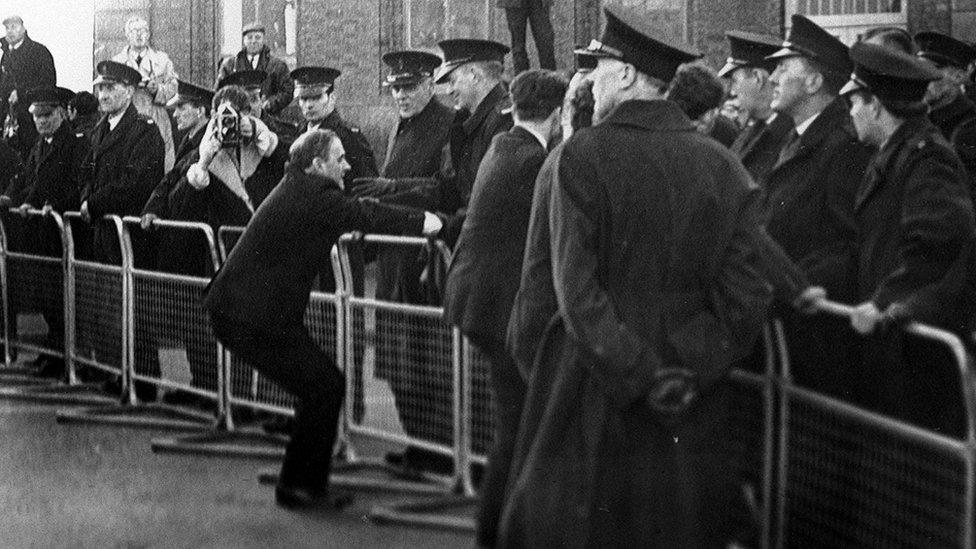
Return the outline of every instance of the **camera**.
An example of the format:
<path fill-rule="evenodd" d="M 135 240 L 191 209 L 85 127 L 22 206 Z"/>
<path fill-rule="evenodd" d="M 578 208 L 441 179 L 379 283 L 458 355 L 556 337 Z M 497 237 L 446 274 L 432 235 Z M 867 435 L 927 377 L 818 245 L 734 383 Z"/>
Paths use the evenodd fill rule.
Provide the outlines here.
<path fill-rule="evenodd" d="M 246 140 L 241 131 L 243 121 L 242 117 L 234 107 L 227 102 L 219 107 L 216 116 L 216 128 L 217 138 L 223 148 L 232 148 L 241 146 L 246 144 Z"/>

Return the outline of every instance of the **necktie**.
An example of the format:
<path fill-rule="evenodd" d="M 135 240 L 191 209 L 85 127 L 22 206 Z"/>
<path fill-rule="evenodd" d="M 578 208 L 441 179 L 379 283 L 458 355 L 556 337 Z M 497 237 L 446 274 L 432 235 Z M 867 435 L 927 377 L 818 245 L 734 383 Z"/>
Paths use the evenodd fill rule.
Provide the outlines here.
<path fill-rule="evenodd" d="M 785 145 L 781 151 L 778 161 L 780 163 L 786 159 L 794 156 L 799 147 L 800 141 L 800 136 L 794 128 L 790 133 Z"/>
<path fill-rule="evenodd" d="M 250 58 L 250 62 L 253 69 L 257 69 L 259 55 L 252 55 Z"/>
<path fill-rule="evenodd" d="M 141 55 L 137 55 L 136 59 L 135 60 L 137 67 L 141 67 L 141 62 L 143 58 Z"/>

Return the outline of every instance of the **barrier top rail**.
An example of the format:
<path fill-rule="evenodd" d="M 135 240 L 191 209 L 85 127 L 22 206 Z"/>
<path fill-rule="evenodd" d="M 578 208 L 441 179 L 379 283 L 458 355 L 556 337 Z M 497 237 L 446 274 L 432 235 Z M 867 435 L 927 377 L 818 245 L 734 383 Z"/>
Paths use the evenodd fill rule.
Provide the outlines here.
<path fill-rule="evenodd" d="M 197 230 L 203 233 L 207 241 L 211 263 L 215 272 L 220 268 L 220 262 L 217 253 L 217 242 L 212 228 L 209 224 L 201 222 L 183 221 L 160 219 L 154 219 L 151 223 L 151 227 Z M 133 225 L 140 225 L 141 218 L 133 216 L 127 216 L 122 219 L 123 223 Z"/>
<path fill-rule="evenodd" d="M 967 439 L 970 445 L 976 445 L 976 396 L 975 392 L 976 388 L 969 365 L 967 353 L 961 339 L 951 332 L 913 321 L 904 326 L 903 330 L 907 333 L 942 343 L 952 352 L 958 370 L 961 388 L 967 419 L 966 423 Z M 817 302 L 814 308 L 821 312 L 844 318 L 851 318 L 854 313 L 854 307 L 840 303 L 824 300 Z"/>
<path fill-rule="evenodd" d="M 62 236 L 62 248 L 67 252 L 68 240 L 63 236 L 65 233 L 65 223 L 60 214 L 52 209 L 48 208 L 39 209 L 33 208 L 23 209 L 19 207 L 10 207 L 8 211 L 12 215 L 17 215 L 33 217 L 50 217 L 54 220 L 59 232 Z M 3 250 L 9 252 L 7 241 L 6 227 L 0 227 L 0 233 L 3 239 Z"/>
<path fill-rule="evenodd" d="M 245 230 L 245 226 L 235 226 L 225 225 L 218 228 L 218 248 L 221 260 L 226 259 L 230 251 L 227 248 L 225 235 L 234 234 L 238 236 L 238 238 L 242 235 Z"/>
<path fill-rule="evenodd" d="M 80 211 L 67 211 L 62 214 L 62 219 L 64 220 L 66 229 L 64 233 L 67 241 L 66 246 L 74 251 L 74 235 L 67 220 L 74 219 L 83 220 Z M 123 237 L 123 224 L 121 218 L 115 215 L 108 214 L 101 216 L 100 220 L 110 222 L 115 230 L 117 240 L 122 247 Z M 72 252 L 72 260 L 74 258 Z"/>

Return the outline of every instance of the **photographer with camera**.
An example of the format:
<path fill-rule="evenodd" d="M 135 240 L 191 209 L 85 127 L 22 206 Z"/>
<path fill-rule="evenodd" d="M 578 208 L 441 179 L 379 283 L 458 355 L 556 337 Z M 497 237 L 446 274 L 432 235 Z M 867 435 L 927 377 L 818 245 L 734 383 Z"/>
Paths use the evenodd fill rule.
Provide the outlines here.
<path fill-rule="evenodd" d="M 218 90 L 226 86 L 234 85 L 242 87 L 248 95 L 250 103 L 251 116 L 261 120 L 270 129 L 277 134 L 286 149 L 292 144 L 304 128 L 299 128 L 298 124 L 282 118 L 271 113 L 265 106 L 267 102 L 261 86 L 267 76 L 264 71 L 256 70 L 245 70 L 236 72 L 221 80 L 218 86 Z"/>

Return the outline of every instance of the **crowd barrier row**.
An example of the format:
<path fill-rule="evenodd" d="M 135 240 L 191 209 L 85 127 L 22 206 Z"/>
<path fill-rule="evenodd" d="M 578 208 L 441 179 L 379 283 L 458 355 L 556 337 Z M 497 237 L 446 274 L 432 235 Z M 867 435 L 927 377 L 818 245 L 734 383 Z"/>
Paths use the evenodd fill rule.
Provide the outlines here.
<path fill-rule="evenodd" d="M 143 234 L 138 218 L 109 216 L 88 224 L 77 214 L 32 210 L 0 216 L 0 281 L 3 303 L 4 378 L 16 379 L 15 353 L 41 353 L 65 359 L 68 382 L 52 388 L 24 384 L 3 388 L 0 396 L 103 403 L 108 399 L 84 381 L 96 372 L 119 380 L 123 401 L 103 408 L 126 411 L 148 409 L 138 398 L 140 385 L 189 393 L 212 405 L 212 413 L 181 412 L 149 403 L 149 410 L 166 410 L 168 427 L 197 429 L 186 447 L 197 450 L 228 435 L 254 433 L 234 422 L 241 412 L 293 415 L 294 400 L 224 349 L 212 335 L 200 298 L 211 276 L 228 255 L 244 229 L 226 226 L 216 233 L 201 223 L 155 221 L 152 231 L 184 245 L 181 253 L 204 271 L 188 275 L 151 268 L 139 256 Z M 976 451 L 974 383 L 966 351 L 956 335 L 913 323 L 903 333 L 936 349 L 930 360 L 952 365 L 966 427 L 958 436 L 938 433 L 802 388 L 792 380 L 788 338 L 779 320 L 764 329 L 761 366 L 732 371 L 731 381 L 736 390 L 731 423 L 742 454 L 738 475 L 757 510 L 763 546 L 973 546 Z M 314 338 L 345 372 L 347 383 L 336 478 L 355 486 L 408 491 L 428 497 L 374 508 L 373 519 L 470 529 L 473 521 L 451 510 L 477 501 L 472 465 L 484 464 L 493 428 L 488 363 L 459 332 L 442 321 L 442 307 L 377 300 L 369 283 L 365 293 L 352 282 L 362 275 L 362 255 L 377 255 L 386 266 L 420 270 L 417 257 L 423 254 L 427 270 L 446 269 L 451 254 L 443 244 L 420 238 L 345 234 L 331 253 L 335 292 L 313 292 L 305 321 Z M 406 480 L 385 474 L 393 471 L 380 460 L 369 459 L 358 449 L 371 442 L 419 447 L 449 460 L 453 473 Z M 89 243 L 92 226 L 118 250 L 117 262 L 95 262 Z M 18 329 L 18 316 L 38 312 L 48 326 L 46 335 Z M 850 308 L 828 303 L 820 314 L 849 317 Z M 139 421 L 159 427 L 159 417 L 135 414 Z M 165 438 L 160 447 L 179 447 L 179 441 Z M 80 419 L 77 410 L 65 410 L 62 417 Z M 264 453 L 280 457 L 280 445 Z"/>

